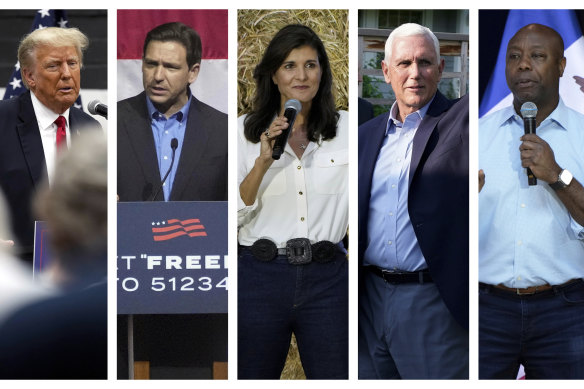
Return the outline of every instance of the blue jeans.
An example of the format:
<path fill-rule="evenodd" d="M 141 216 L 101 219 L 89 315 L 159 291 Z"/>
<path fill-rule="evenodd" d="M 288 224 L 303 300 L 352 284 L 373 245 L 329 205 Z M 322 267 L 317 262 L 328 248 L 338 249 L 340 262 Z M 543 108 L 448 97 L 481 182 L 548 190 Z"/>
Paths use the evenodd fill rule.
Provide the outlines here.
<path fill-rule="evenodd" d="M 290 265 L 285 256 L 279 256 L 271 262 L 261 262 L 254 257 L 248 248 L 240 247 L 238 258 L 238 379 L 279 379 L 286 360 L 292 333 L 296 336 L 300 356 L 306 377 L 310 379 L 348 379 L 348 263 L 344 253 L 339 252 L 333 261 L 326 263 L 311 262 L 305 265 Z"/>
<path fill-rule="evenodd" d="M 584 379 L 584 281 L 580 280 L 573 284 L 540 294 L 525 296 L 518 296 L 483 285 L 479 285 L 479 379 L 516 379 L 519 365 L 523 364 L 527 379 Z"/>

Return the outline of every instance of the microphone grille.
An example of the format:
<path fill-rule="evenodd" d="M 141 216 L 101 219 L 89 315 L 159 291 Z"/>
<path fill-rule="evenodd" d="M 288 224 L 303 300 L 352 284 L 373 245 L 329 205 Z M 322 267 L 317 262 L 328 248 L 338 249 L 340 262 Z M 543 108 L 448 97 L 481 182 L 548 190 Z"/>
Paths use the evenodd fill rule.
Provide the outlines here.
<path fill-rule="evenodd" d="M 97 100 L 93 100 L 88 104 L 87 108 L 90 113 L 94 115 L 96 114 L 96 110 L 95 109 L 98 104 L 100 104 L 101 103 Z"/>
<path fill-rule="evenodd" d="M 537 114 L 537 106 L 532 102 L 525 102 L 521 107 L 520 111 L 523 118 L 535 118 Z"/>
<path fill-rule="evenodd" d="M 295 99 L 290 99 L 286 101 L 285 104 L 284 108 L 285 110 L 289 108 L 293 109 L 297 111 L 301 111 L 302 110 L 302 106 L 299 100 Z"/>
<path fill-rule="evenodd" d="M 176 138 L 172 138 L 171 141 L 171 148 L 174 149 L 178 148 L 178 139 Z"/>

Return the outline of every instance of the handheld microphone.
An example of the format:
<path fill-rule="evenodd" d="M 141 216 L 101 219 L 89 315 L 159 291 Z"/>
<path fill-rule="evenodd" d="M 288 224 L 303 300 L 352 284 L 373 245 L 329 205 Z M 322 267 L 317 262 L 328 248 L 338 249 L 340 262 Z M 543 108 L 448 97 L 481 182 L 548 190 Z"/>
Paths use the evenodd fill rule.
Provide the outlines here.
<path fill-rule="evenodd" d="M 108 109 L 107 105 L 103 104 L 97 100 L 94 100 L 89 103 L 87 107 L 89 112 L 93 115 L 100 115 L 107 119 L 108 117 Z"/>
<path fill-rule="evenodd" d="M 294 124 L 297 113 L 302 110 L 302 105 L 297 99 L 291 99 L 286 101 L 284 108 L 285 108 L 284 115 L 287 118 L 289 126 L 276 138 L 273 148 L 272 158 L 275 160 L 279 160 L 281 155 L 283 152 L 286 145 Z"/>
<path fill-rule="evenodd" d="M 152 197 L 150 201 L 154 201 L 161 190 L 173 166 L 175 158 L 175 154 L 176 150 L 178 147 L 178 139 L 176 138 L 172 138 L 171 142 L 172 154 L 171 164 L 160 184 L 157 190 Z"/>
<path fill-rule="evenodd" d="M 525 102 L 521 107 L 520 111 L 524 121 L 524 134 L 536 134 L 536 124 L 537 106 L 532 102 Z M 537 179 L 532 172 L 530 168 L 527 168 L 528 183 L 530 186 L 537 185 Z"/>

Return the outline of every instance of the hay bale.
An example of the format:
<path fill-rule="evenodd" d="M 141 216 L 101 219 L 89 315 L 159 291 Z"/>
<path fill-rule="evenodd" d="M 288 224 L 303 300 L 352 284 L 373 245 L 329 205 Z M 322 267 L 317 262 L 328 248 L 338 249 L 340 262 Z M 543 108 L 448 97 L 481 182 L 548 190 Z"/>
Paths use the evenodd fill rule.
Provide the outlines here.
<path fill-rule="evenodd" d="M 303 24 L 313 29 L 323 42 L 329 59 L 333 76 L 333 88 L 337 109 L 348 110 L 348 10 L 238 10 L 238 116 L 250 112 L 253 97 L 256 88 L 253 73 L 271 39 L 280 29 L 289 24 Z"/>
<path fill-rule="evenodd" d="M 299 355 L 298 350 L 296 339 L 293 334 L 286 362 L 280 378 L 284 380 L 306 379 L 306 378 Z"/>

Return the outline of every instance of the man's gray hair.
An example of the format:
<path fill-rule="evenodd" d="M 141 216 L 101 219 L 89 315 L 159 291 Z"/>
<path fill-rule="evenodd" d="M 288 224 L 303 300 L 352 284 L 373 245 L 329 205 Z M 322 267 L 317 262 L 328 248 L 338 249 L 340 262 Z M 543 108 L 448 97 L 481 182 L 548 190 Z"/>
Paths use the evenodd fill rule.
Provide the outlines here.
<path fill-rule="evenodd" d="M 35 205 L 37 214 L 46 221 L 51 232 L 50 237 L 54 252 L 59 256 L 64 253 L 74 250 L 86 251 L 104 244 L 107 240 L 107 144 L 105 136 L 102 131 L 86 129 L 78 135 L 72 148 L 59 156 L 50 189 L 46 187 L 38 193 Z"/>
<path fill-rule="evenodd" d="M 440 58 L 440 47 L 439 42 L 437 38 L 432 31 L 428 28 L 415 23 L 407 23 L 401 25 L 392 31 L 387 40 L 385 46 L 385 62 L 388 63 L 391 58 L 393 42 L 395 38 L 407 37 L 412 36 L 419 36 L 421 35 L 427 37 L 433 43 L 436 53 L 436 57 L 438 61 Z"/>
<path fill-rule="evenodd" d="M 35 51 L 38 47 L 47 46 L 58 47 L 75 46 L 79 58 L 80 68 L 83 64 L 83 51 L 89 46 L 89 41 L 86 35 L 81 32 L 76 28 L 46 27 L 48 28 L 38 29 L 25 36 L 20 43 L 18 50 L 18 59 L 21 71 L 23 83 L 28 88 L 27 82 L 23 72 L 24 69 L 30 69 L 35 63 Z"/>

